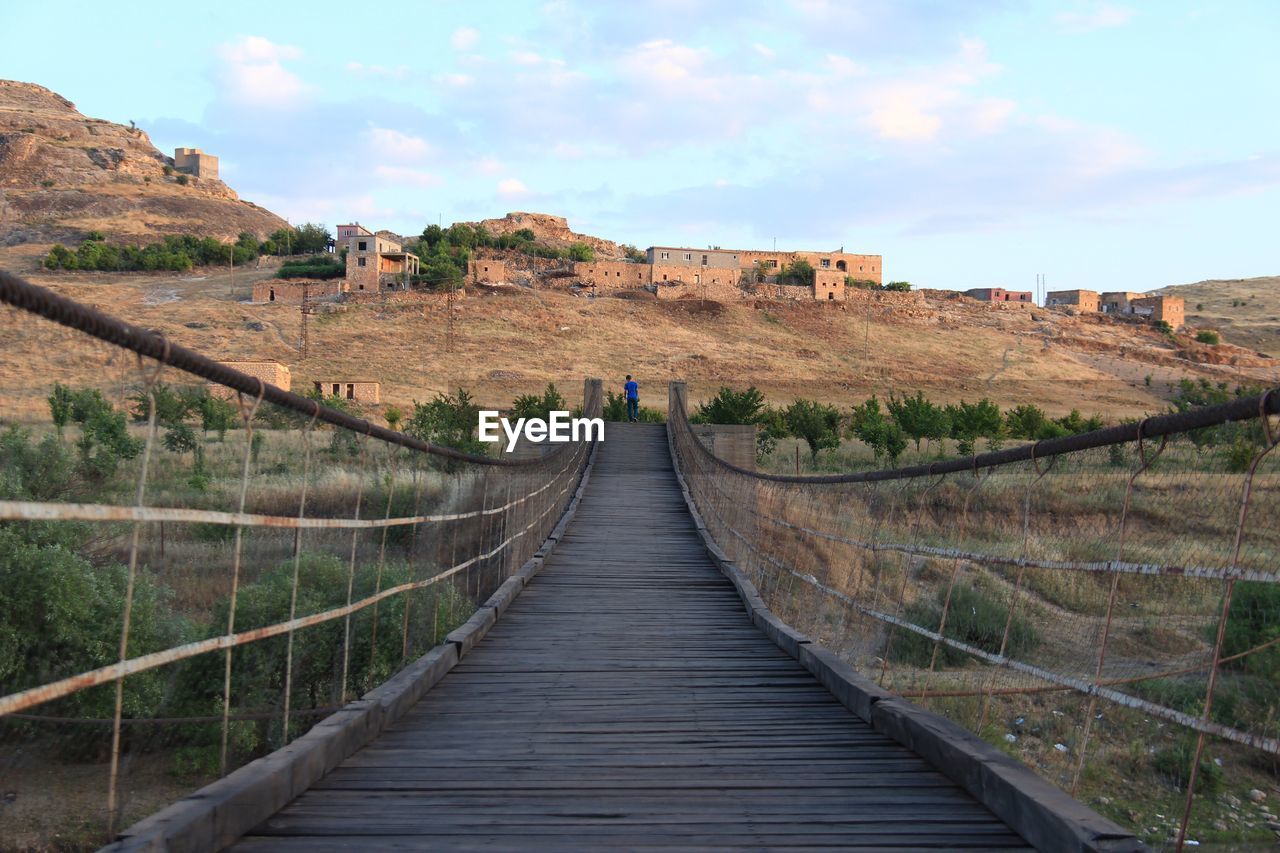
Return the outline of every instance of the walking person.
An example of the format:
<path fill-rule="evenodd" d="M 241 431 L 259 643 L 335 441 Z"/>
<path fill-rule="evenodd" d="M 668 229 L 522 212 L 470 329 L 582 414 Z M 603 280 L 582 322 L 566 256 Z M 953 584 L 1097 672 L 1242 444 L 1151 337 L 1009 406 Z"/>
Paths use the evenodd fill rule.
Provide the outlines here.
<path fill-rule="evenodd" d="M 639 420 L 638 409 L 638 384 L 628 373 L 624 386 L 624 390 L 626 401 L 628 422 L 636 422 Z"/>

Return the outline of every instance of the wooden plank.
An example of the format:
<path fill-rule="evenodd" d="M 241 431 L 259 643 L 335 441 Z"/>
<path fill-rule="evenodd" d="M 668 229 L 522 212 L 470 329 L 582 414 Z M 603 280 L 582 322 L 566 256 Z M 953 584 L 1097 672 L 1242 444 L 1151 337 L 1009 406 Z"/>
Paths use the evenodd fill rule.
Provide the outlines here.
<path fill-rule="evenodd" d="M 849 712 L 809 672 L 753 626 L 736 591 L 707 556 L 679 491 L 661 426 L 610 424 L 574 518 L 526 589 L 453 670 L 396 724 L 236 845 L 235 850 L 546 849 L 750 847 L 761 849 L 1025 848 L 1025 843 L 972 797 L 909 751 Z"/>

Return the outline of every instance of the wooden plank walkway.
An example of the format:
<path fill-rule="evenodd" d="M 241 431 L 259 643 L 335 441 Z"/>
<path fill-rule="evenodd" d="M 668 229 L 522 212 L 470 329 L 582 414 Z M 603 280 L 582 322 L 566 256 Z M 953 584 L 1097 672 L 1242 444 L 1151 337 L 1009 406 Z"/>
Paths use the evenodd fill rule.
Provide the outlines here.
<path fill-rule="evenodd" d="M 733 589 L 706 557 L 679 493 L 662 426 L 610 424 L 578 514 L 547 564 L 479 645 L 401 721 L 232 848 L 239 851 L 388 849 L 815 848 L 1026 848 L 1024 842 L 974 799 L 910 752 L 860 721 L 750 623 Z"/>

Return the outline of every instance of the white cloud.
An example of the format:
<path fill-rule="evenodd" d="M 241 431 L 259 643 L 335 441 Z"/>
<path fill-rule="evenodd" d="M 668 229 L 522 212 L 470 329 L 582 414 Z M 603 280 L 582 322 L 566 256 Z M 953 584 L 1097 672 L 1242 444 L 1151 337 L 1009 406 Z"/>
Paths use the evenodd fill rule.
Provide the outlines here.
<path fill-rule="evenodd" d="M 388 184 L 426 188 L 437 187 L 444 183 L 440 177 L 432 173 L 410 167 L 380 165 L 374 168 L 375 177 Z"/>
<path fill-rule="evenodd" d="M 873 105 L 867 117 L 869 123 L 881 137 L 893 140 L 915 142 L 927 141 L 935 137 L 943 124 L 941 117 L 925 112 L 936 100 L 936 95 L 926 88 L 902 85 L 887 88 L 873 97 Z"/>
<path fill-rule="evenodd" d="M 221 44 L 216 50 L 221 63 L 218 75 L 226 96 L 234 102 L 255 106 L 290 107 L 308 89 L 298 76 L 284 67 L 283 61 L 299 59 L 303 52 L 295 46 L 276 44 L 260 36 L 242 36 L 238 40 Z"/>
<path fill-rule="evenodd" d="M 825 66 L 831 74 L 839 77 L 860 75 L 866 72 L 865 67 L 844 55 L 834 54 L 828 54 L 825 59 Z"/>
<path fill-rule="evenodd" d="M 377 65 L 366 65 L 357 61 L 347 62 L 345 67 L 347 71 L 359 75 L 376 76 L 400 79 L 405 77 L 412 71 L 408 66 L 403 64 L 392 67 Z"/>
<path fill-rule="evenodd" d="M 525 184 L 517 178 L 508 178 L 499 182 L 497 186 L 497 192 L 499 196 L 506 198 L 516 197 L 526 195 L 529 191 Z"/>
<path fill-rule="evenodd" d="M 1122 26 L 1128 23 L 1134 13 L 1133 9 L 1102 3 L 1097 3 L 1074 10 L 1057 13 L 1054 17 L 1055 24 L 1063 31 L 1077 33 Z"/>
<path fill-rule="evenodd" d="M 585 155 L 585 150 L 580 146 L 562 141 L 557 143 L 552 149 L 552 155 L 560 159 L 573 160 L 582 159 Z"/>
<path fill-rule="evenodd" d="M 497 174 L 505 170 L 504 164 L 498 159 L 494 157 L 489 156 L 478 159 L 474 164 L 474 168 L 478 173 L 486 175 L 492 175 Z"/>
<path fill-rule="evenodd" d="M 467 50 L 473 47 L 477 43 L 479 36 L 478 31 L 472 28 L 464 27 L 455 30 L 450 39 L 451 46 L 457 50 Z"/>
<path fill-rule="evenodd" d="M 452 88 L 463 88 L 469 86 L 474 82 L 474 78 L 470 75 L 459 73 L 447 73 L 435 78 L 439 81 Z"/>
<path fill-rule="evenodd" d="M 978 102 L 971 113 L 971 123 L 974 130 L 982 134 L 992 134 L 1003 130 L 1016 109 L 1016 103 L 1011 100 L 999 98 L 985 98 Z"/>
<path fill-rule="evenodd" d="M 432 145 L 424 139 L 391 128 L 371 127 L 364 134 L 372 154 L 381 159 L 399 163 L 416 162 L 428 157 L 433 151 Z"/>
<path fill-rule="evenodd" d="M 752 45 L 754 52 L 767 59 L 773 59 L 777 53 L 773 49 L 761 43 L 756 43 Z"/>

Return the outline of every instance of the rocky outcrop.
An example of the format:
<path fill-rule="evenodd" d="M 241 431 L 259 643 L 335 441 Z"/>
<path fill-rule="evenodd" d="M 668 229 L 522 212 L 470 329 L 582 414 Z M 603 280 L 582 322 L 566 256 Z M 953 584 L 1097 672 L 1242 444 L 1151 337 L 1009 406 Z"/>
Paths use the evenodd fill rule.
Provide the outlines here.
<path fill-rule="evenodd" d="M 219 180 L 186 176 L 183 182 L 173 170 L 173 160 L 157 150 L 143 130 L 81 115 L 70 100 L 38 85 L 0 79 L 0 239 L 1 244 L 75 239 L 93 229 L 113 239 L 143 240 L 167 234 L 192 233 L 230 240 L 245 230 L 263 236 L 287 224 L 271 212 L 239 199 L 232 189 Z"/>
<path fill-rule="evenodd" d="M 566 218 L 547 214 L 524 212 L 512 212 L 500 219 L 489 219 L 469 225 L 481 226 L 494 235 L 508 234 L 523 229 L 531 230 L 538 241 L 561 249 L 575 243 L 583 243 L 592 247 L 595 251 L 598 259 L 611 259 L 624 257 L 618 243 L 587 235 L 575 233 L 569 227 Z"/>

